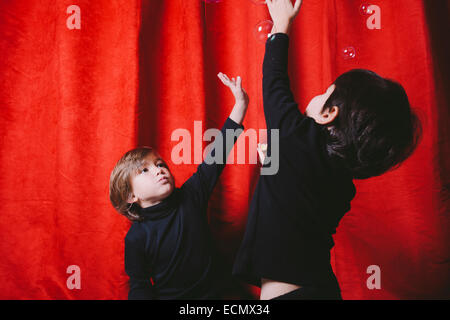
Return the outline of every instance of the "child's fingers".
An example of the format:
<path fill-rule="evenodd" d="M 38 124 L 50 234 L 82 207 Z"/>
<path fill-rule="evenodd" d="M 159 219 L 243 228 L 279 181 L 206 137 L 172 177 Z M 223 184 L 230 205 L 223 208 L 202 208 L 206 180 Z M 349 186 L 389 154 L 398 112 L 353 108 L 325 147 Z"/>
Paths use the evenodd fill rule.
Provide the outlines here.
<path fill-rule="evenodd" d="M 228 81 L 230 81 L 230 80 L 226 74 L 222 74 L 224 78 Z"/>
<path fill-rule="evenodd" d="M 232 85 L 231 84 L 227 76 L 221 73 L 219 73 L 218 76 L 220 80 L 221 80 L 224 85 L 228 86 Z"/>
<path fill-rule="evenodd" d="M 225 79 L 221 73 L 220 73 L 217 75 L 219 79 L 220 79 L 223 84 L 226 84 L 226 80 Z"/>
<path fill-rule="evenodd" d="M 296 0 L 295 4 L 294 5 L 294 13 L 295 15 L 298 14 L 299 11 L 302 3 L 302 0 Z"/>
<path fill-rule="evenodd" d="M 224 73 L 219 72 L 217 76 L 218 76 L 221 81 L 226 85 L 231 88 L 233 88 L 233 87 L 240 90 L 244 90 L 242 88 L 242 78 L 239 76 L 236 77 L 238 78 L 234 78 L 234 77 L 230 80 L 227 75 L 223 74 Z"/>
<path fill-rule="evenodd" d="M 257 151 L 261 164 L 264 164 L 265 156 L 266 158 L 265 150 L 267 150 L 267 145 L 258 143 L 257 150 Z"/>
<path fill-rule="evenodd" d="M 218 75 L 221 79 L 225 79 L 224 80 L 229 82 L 230 81 L 226 74 L 224 74 L 221 72 L 220 71 Z"/>

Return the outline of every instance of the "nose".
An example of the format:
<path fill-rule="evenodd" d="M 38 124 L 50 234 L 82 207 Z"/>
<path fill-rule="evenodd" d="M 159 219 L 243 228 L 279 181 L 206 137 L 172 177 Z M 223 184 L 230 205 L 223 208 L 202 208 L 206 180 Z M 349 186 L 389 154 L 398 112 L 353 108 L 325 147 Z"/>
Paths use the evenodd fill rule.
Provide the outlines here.
<path fill-rule="evenodd" d="M 156 167 L 156 171 L 154 172 L 156 172 L 156 176 L 161 175 L 159 174 L 163 174 L 163 167 Z"/>

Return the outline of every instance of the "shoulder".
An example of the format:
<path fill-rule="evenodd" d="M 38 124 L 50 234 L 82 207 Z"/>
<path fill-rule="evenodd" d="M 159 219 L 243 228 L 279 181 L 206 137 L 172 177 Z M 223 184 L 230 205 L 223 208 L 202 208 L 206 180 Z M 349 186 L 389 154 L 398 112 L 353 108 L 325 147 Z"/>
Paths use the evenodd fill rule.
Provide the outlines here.
<path fill-rule="evenodd" d="M 142 222 L 133 222 L 125 237 L 125 242 L 132 243 L 138 243 L 145 240 L 147 237 L 147 231 Z"/>
<path fill-rule="evenodd" d="M 193 177 L 199 173 L 195 173 L 192 177 L 185 181 L 185 182 L 178 190 L 178 197 L 180 206 L 195 206 L 198 201 L 198 195 L 199 189 L 198 191 L 199 186 L 192 182 L 194 181 Z"/>
<path fill-rule="evenodd" d="M 308 164 L 308 166 L 320 167 L 321 165 L 324 171 L 329 165 L 329 158 L 327 153 L 328 133 L 326 126 L 316 123 L 314 119 L 306 116 L 301 122 L 286 139 L 280 138 L 280 152 L 296 157 L 302 157 Z"/>
<path fill-rule="evenodd" d="M 327 129 L 324 125 L 319 124 L 311 117 L 306 116 L 300 120 L 292 131 L 286 138 L 294 138 L 295 140 L 299 140 L 305 143 L 314 147 L 321 146 L 326 142 L 327 133 Z"/>
<path fill-rule="evenodd" d="M 297 129 L 296 132 L 299 133 L 311 133 L 316 132 L 321 129 L 322 126 L 316 122 L 313 118 L 306 116 L 299 122 L 299 123 L 296 129 Z"/>

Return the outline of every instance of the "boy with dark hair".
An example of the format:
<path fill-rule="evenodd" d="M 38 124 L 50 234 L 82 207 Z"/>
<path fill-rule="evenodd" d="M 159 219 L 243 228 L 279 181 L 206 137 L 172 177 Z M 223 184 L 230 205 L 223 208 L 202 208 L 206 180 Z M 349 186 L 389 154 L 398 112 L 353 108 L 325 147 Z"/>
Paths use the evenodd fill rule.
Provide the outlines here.
<path fill-rule="evenodd" d="M 223 83 L 229 87 L 235 97 L 236 103 L 221 131 L 223 138 L 208 155 L 214 158 L 218 153 L 219 161 L 213 163 L 207 158 L 197 167 L 197 171 L 179 188 L 175 188 L 174 179 L 166 163 L 154 149 L 146 147 L 137 148 L 129 151 L 118 161 L 111 174 L 110 181 L 110 200 L 115 209 L 133 222 L 125 238 L 125 270 L 130 278 L 128 299 L 219 299 L 223 293 L 223 274 L 213 246 L 207 219 L 207 207 L 209 198 L 224 167 L 229 153 L 243 129 L 242 122 L 247 111 L 248 97 L 241 85 L 240 77 L 230 80 L 226 75 L 219 73 L 219 77 Z M 233 130 L 233 142 L 227 141 L 227 130 Z"/>
<path fill-rule="evenodd" d="M 272 34 L 267 41 L 263 67 L 263 99 L 267 129 L 280 129 L 278 174 L 260 176 L 251 204 L 245 235 L 234 265 L 233 274 L 254 285 L 261 287 L 261 299 L 341 299 L 340 289 L 330 263 L 330 251 L 334 244 L 332 237 L 341 218 L 350 208 L 350 203 L 356 192 L 352 179 L 362 179 L 379 175 L 397 166 L 414 151 L 420 136 L 420 123 L 410 107 L 405 91 L 398 83 L 384 78 L 368 70 L 352 70 L 341 75 L 328 88 L 326 92 L 313 98 L 307 107 L 305 115 L 301 114 L 291 92 L 288 74 L 288 61 L 289 29 L 300 8 L 302 0 L 296 0 L 293 6 L 291 0 L 266 0 L 274 25 Z M 270 136 L 268 136 L 267 153 L 272 151 Z"/>

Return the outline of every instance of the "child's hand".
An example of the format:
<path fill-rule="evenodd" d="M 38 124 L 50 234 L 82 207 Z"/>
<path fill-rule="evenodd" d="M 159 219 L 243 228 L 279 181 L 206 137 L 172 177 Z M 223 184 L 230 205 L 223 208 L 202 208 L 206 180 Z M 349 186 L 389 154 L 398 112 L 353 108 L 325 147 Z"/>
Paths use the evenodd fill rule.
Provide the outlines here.
<path fill-rule="evenodd" d="M 266 0 L 267 5 L 274 25 L 271 33 L 275 33 L 279 32 L 288 34 L 291 24 L 299 12 L 303 0 L 296 0 L 293 7 L 291 0 Z"/>
<path fill-rule="evenodd" d="M 242 87 L 242 81 L 239 75 L 236 81 L 233 77 L 231 81 L 225 74 L 219 72 L 218 76 L 222 83 L 229 87 L 235 98 L 236 102 L 234 107 L 229 117 L 238 124 L 242 124 L 244 118 L 246 113 L 249 101 L 249 98 L 246 92 Z"/>
<path fill-rule="evenodd" d="M 267 152 L 267 144 L 264 144 L 258 143 L 257 148 L 258 155 L 260 160 L 261 164 L 264 164 L 264 162 Z"/>
<path fill-rule="evenodd" d="M 239 75 L 236 80 L 233 77 L 231 81 L 226 74 L 224 74 L 220 72 L 218 75 L 219 79 L 221 80 L 223 84 L 229 87 L 235 98 L 237 104 L 239 103 L 241 104 L 248 105 L 249 101 L 249 100 L 248 96 L 246 92 L 242 87 L 242 80 Z"/>

